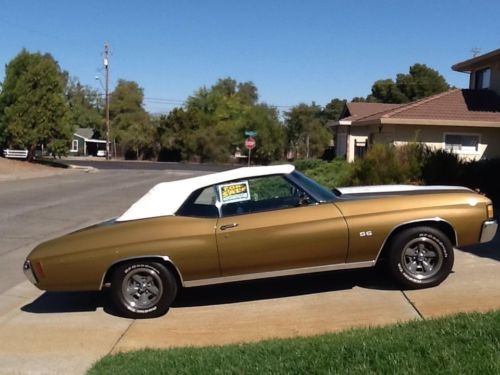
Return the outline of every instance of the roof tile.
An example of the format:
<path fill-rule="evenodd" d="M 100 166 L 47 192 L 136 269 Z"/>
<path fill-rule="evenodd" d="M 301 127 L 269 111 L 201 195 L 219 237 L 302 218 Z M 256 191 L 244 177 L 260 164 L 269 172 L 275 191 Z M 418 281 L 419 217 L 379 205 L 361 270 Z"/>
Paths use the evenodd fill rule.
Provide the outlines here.
<path fill-rule="evenodd" d="M 490 90 L 484 90 L 454 89 L 448 91 L 391 109 L 371 115 L 357 118 L 353 123 L 366 122 L 378 120 L 385 118 L 397 119 L 436 120 L 452 120 L 478 122 L 498 122 L 500 126 L 500 97 Z"/>

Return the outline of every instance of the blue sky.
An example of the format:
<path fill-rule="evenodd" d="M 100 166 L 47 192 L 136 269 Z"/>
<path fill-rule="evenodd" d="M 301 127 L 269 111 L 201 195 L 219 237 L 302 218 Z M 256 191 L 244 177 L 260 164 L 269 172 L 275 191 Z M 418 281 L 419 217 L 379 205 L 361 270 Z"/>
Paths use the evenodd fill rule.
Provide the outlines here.
<path fill-rule="evenodd" d="M 467 75 L 451 71 L 450 65 L 471 57 L 471 48 L 478 47 L 483 53 L 500 48 L 500 2 L 476 0 L 392 1 L 321 1 L 317 0 L 263 1 L 166 1 L 72 1 L 52 0 L 48 1 L 0 0 L 0 64 L 5 65 L 24 47 L 31 51 L 50 52 L 63 68 L 82 82 L 95 88 L 101 88 L 94 76 L 102 74 L 102 52 L 104 42 L 109 42 L 112 53 L 110 60 L 111 90 L 119 78 L 137 81 L 145 92 L 145 107 L 152 112 L 166 112 L 185 99 L 201 86 L 214 84 L 218 78 L 229 76 L 239 81 L 253 81 L 259 89 L 260 99 L 283 110 L 300 102 L 325 104 L 335 97 L 344 98 L 367 95 L 376 79 L 394 78 L 397 73 L 408 71 L 409 66 L 417 62 L 426 64 L 442 73 L 449 83 L 458 87 L 467 87 Z M 5 75 L 1 69 L 0 80 Z"/>

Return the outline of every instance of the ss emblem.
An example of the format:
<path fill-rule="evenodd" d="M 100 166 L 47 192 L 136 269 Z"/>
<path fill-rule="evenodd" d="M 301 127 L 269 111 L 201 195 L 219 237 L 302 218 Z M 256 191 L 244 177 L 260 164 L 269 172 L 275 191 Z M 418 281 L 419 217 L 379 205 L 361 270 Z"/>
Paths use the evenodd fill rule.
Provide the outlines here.
<path fill-rule="evenodd" d="M 372 236 L 373 232 L 372 234 L 372 231 L 364 231 L 360 232 L 360 237 L 367 237 Z"/>

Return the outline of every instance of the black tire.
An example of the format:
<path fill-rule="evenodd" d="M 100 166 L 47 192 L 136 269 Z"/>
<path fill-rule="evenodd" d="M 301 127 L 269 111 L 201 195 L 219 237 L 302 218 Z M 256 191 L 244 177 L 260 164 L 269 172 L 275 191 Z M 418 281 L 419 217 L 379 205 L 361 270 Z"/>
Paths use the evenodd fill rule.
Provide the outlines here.
<path fill-rule="evenodd" d="M 139 261 L 125 263 L 117 267 L 112 274 L 111 285 L 111 293 L 113 301 L 118 313 L 126 318 L 140 319 L 157 317 L 165 314 L 174 300 L 176 296 L 178 288 L 176 279 L 172 273 L 162 264 L 155 262 L 143 262 Z"/>
<path fill-rule="evenodd" d="M 448 237 L 438 230 L 430 227 L 423 226 L 406 229 L 396 235 L 390 244 L 388 262 L 389 270 L 398 282 L 407 288 L 416 289 L 430 287 L 438 285 L 447 278 L 452 269 L 454 261 L 453 247 Z"/>

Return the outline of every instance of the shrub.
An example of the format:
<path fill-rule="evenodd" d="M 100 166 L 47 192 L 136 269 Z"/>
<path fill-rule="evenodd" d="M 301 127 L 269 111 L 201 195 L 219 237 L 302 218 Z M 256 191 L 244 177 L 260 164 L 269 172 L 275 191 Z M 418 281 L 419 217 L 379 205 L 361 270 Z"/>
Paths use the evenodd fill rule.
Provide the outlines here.
<path fill-rule="evenodd" d="M 438 184 L 459 185 L 462 180 L 461 175 L 461 170 L 464 164 L 458 157 L 457 155 L 444 150 L 433 150 L 427 152 L 425 158 L 422 168 L 422 177 L 426 184 Z"/>
<path fill-rule="evenodd" d="M 460 180 L 459 184 L 474 189 L 478 189 L 483 193 L 484 193 L 493 201 L 496 206 L 500 205 L 500 179 L 497 177 L 500 170 L 500 159 L 487 159 L 485 160 L 474 161 L 464 164 L 461 169 Z"/>
<path fill-rule="evenodd" d="M 364 158 L 358 159 L 354 162 L 354 168 L 352 185 L 370 185 L 387 184 L 410 183 L 420 183 L 422 178 L 421 172 L 426 152 L 425 146 L 415 143 L 411 143 L 406 145 L 395 147 L 397 146 L 382 144 L 374 144 L 367 152 Z"/>
<path fill-rule="evenodd" d="M 309 170 L 318 168 L 324 164 L 328 163 L 327 162 L 323 160 L 319 159 L 301 159 L 294 162 L 294 164 L 296 169 L 302 172 Z"/>
<path fill-rule="evenodd" d="M 347 186 L 351 185 L 352 177 L 353 165 L 341 159 L 336 159 L 330 162 L 318 159 L 309 159 L 305 160 L 299 160 L 294 163 L 297 170 L 301 171 L 302 173 L 315 180 L 324 186 L 333 189 L 334 187 Z"/>

